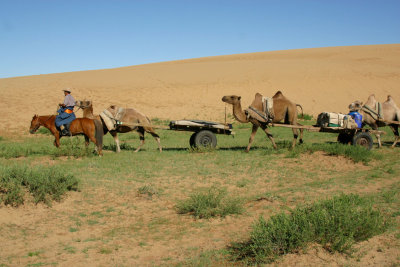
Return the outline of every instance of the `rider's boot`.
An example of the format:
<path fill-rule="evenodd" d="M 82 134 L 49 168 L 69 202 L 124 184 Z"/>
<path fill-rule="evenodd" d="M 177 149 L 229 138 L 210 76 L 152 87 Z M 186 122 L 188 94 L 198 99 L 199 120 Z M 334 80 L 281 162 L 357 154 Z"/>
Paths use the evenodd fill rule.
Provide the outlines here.
<path fill-rule="evenodd" d="M 65 130 L 64 128 L 65 132 L 64 135 L 67 136 L 71 136 L 70 127 L 70 123 L 66 124 L 65 125 Z"/>

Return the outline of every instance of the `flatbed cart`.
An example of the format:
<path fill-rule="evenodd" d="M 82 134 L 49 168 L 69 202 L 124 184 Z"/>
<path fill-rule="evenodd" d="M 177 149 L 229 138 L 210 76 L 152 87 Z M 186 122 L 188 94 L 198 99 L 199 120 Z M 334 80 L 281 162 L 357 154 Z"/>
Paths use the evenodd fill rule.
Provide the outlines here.
<path fill-rule="evenodd" d="M 362 146 L 368 149 L 368 150 L 372 149 L 373 145 L 373 140 L 371 134 L 387 134 L 383 131 L 369 129 L 359 128 L 351 129 L 340 127 L 330 127 L 308 126 L 301 126 L 282 124 L 270 124 L 271 126 L 280 127 L 303 129 L 310 131 L 319 132 L 338 133 L 337 141 L 343 144 L 351 144 L 355 146 L 358 145 Z"/>
<path fill-rule="evenodd" d="M 155 129 L 159 129 L 179 131 L 186 131 L 193 132 L 190 138 L 189 143 L 191 147 L 210 147 L 215 148 L 217 144 L 217 139 L 216 134 L 234 135 L 232 128 L 232 124 L 226 124 L 215 122 L 199 120 L 177 120 L 173 121 L 170 121 L 169 126 L 143 124 L 133 123 L 120 122 L 117 124 L 132 127 L 151 127 Z"/>
<path fill-rule="evenodd" d="M 214 122 L 199 120 L 177 120 L 175 121 L 171 121 L 169 125 L 169 130 L 183 131 L 187 131 L 194 132 L 191 136 L 189 141 L 190 147 L 210 147 L 215 148 L 217 144 L 216 134 L 233 135 L 232 124 L 225 124 Z"/>

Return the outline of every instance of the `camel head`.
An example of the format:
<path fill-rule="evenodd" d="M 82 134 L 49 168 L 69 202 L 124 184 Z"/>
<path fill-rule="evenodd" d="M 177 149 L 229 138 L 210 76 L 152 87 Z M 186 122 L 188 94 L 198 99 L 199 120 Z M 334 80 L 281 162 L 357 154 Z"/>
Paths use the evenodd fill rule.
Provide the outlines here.
<path fill-rule="evenodd" d="M 83 109 L 88 108 L 92 106 L 92 101 L 88 100 L 77 100 L 76 102 L 76 106 L 77 106 Z"/>
<path fill-rule="evenodd" d="M 348 107 L 350 111 L 357 111 L 361 110 L 362 106 L 363 106 L 363 102 L 361 102 L 357 100 L 355 101 L 348 106 L 350 107 Z"/>
<path fill-rule="evenodd" d="M 229 96 L 224 96 L 222 99 L 223 102 L 234 105 L 238 103 L 240 103 L 241 99 L 241 96 L 231 95 Z"/>

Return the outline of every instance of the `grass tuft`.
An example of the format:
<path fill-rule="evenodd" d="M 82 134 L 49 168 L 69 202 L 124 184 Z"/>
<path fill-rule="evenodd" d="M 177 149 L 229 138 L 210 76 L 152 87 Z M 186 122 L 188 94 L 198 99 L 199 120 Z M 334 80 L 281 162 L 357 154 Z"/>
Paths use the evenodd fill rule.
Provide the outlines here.
<path fill-rule="evenodd" d="M 322 151 L 326 152 L 329 156 L 337 156 L 341 155 L 352 160 L 356 163 L 361 162 L 365 164 L 369 163 L 371 160 L 377 158 L 373 152 L 363 147 L 359 146 L 354 146 L 346 145 L 338 143 L 320 143 L 318 144 L 304 144 L 300 146 L 296 146 L 294 149 L 289 151 L 286 156 L 288 158 L 294 158 L 298 157 L 301 153 L 312 153 L 316 151 Z"/>
<path fill-rule="evenodd" d="M 178 213 L 183 214 L 188 213 L 192 214 L 195 218 L 209 218 L 218 216 L 223 217 L 230 214 L 239 214 L 243 212 L 242 202 L 240 199 L 231 197 L 227 195 L 226 189 L 221 189 L 214 187 L 209 187 L 211 188 L 202 189 L 197 192 L 192 194 L 188 199 L 178 202 L 177 207 Z"/>
<path fill-rule="evenodd" d="M 51 135 L 52 135 L 52 134 L 49 129 L 48 129 L 44 127 L 40 127 L 36 132 L 35 134 Z"/>
<path fill-rule="evenodd" d="M 139 195 L 143 195 L 146 196 L 151 199 L 154 196 L 160 195 L 159 194 L 158 190 L 151 185 L 145 185 L 141 187 L 139 187 L 137 191 Z"/>
<path fill-rule="evenodd" d="M 50 205 L 52 200 L 60 201 L 62 195 L 67 191 L 78 190 L 78 180 L 72 175 L 64 173 L 61 169 L 53 167 L 51 168 L 38 167 L 34 168 L 29 168 L 25 166 L 16 165 L 12 167 L 4 167 L 0 169 L 0 203 L 2 202 L 6 205 L 17 206 L 23 204 L 24 200 L 25 191 L 28 191 L 33 197 L 35 203 L 42 202 Z"/>
<path fill-rule="evenodd" d="M 308 114 L 304 113 L 302 117 L 302 114 L 298 114 L 298 119 L 302 120 L 306 120 L 308 121 L 313 120 L 313 115 Z"/>
<path fill-rule="evenodd" d="M 322 245 L 326 249 L 330 251 L 347 252 L 355 242 L 363 241 L 377 234 L 384 232 L 388 225 L 381 213 L 373 208 L 371 199 L 352 194 L 350 195 L 340 195 L 328 200 L 321 201 L 311 205 L 298 207 L 289 214 L 281 213 L 271 217 L 267 222 L 262 216 L 253 225 L 253 229 L 247 242 L 237 243 L 233 243 L 231 247 L 231 253 L 235 259 L 255 263 L 265 263 L 272 262 L 279 256 L 284 254 L 297 252 L 311 242 L 316 242 Z"/>

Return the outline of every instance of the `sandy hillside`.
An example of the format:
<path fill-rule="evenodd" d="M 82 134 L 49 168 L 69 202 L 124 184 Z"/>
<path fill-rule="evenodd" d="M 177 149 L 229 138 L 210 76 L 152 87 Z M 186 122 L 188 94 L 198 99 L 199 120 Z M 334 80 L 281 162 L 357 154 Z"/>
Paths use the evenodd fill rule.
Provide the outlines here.
<path fill-rule="evenodd" d="M 117 104 L 126 107 L 135 107 L 152 118 L 171 119 L 191 118 L 223 121 L 225 104 L 221 100 L 222 95 L 233 94 L 241 95 L 244 108 L 250 104 L 256 92 L 271 96 L 279 89 L 290 99 L 302 105 L 306 113 L 315 115 L 323 111 L 347 112 L 347 105 L 355 99 L 365 101 L 370 93 L 375 93 L 379 100 L 384 101 L 389 93 L 400 106 L 400 44 L 382 45 L 320 48 L 254 53 L 194 59 L 111 69 L 31 76 L 0 79 L 0 126 L 0 134 L 15 132 L 20 134 L 26 133 L 33 114 L 45 115 L 54 113 L 58 103 L 64 99 L 61 89 L 68 87 L 72 88 L 72 94 L 77 99 L 93 99 L 96 114 L 111 104 Z M 82 114 L 79 110 L 78 117 Z"/>

